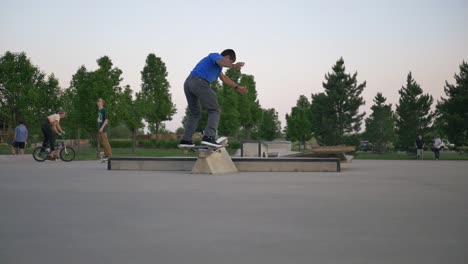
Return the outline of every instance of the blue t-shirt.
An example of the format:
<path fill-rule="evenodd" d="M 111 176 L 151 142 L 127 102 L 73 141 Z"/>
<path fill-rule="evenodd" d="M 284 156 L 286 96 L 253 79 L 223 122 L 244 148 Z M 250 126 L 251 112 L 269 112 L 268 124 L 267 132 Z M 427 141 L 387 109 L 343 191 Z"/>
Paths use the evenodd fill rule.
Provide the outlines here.
<path fill-rule="evenodd" d="M 15 128 L 16 138 L 15 142 L 24 142 L 26 141 L 26 137 L 28 133 L 28 132 L 27 128 L 23 125 L 20 125 Z"/>
<path fill-rule="evenodd" d="M 204 79 L 211 83 L 212 82 L 216 80 L 219 76 L 222 70 L 222 67 L 217 64 L 216 61 L 220 59 L 224 59 L 225 58 L 218 53 L 210 53 L 207 57 L 203 58 L 195 67 L 190 74 L 190 76 L 196 76 Z"/>

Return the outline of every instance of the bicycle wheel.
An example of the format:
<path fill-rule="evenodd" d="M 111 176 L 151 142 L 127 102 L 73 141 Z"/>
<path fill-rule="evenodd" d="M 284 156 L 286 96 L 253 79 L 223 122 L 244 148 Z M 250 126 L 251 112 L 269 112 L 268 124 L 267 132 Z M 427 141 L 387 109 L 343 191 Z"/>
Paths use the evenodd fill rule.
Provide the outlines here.
<path fill-rule="evenodd" d="M 75 157 L 75 152 L 73 148 L 69 147 L 65 147 L 61 149 L 59 154 L 61 159 L 66 162 L 68 162 L 72 161 Z"/>
<path fill-rule="evenodd" d="M 45 161 L 48 157 L 48 153 L 44 151 L 43 152 L 41 147 L 36 147 L 33 151 L 32 156 L 33 154 L 33 157 L 36 161 L 41 162 Z"/>

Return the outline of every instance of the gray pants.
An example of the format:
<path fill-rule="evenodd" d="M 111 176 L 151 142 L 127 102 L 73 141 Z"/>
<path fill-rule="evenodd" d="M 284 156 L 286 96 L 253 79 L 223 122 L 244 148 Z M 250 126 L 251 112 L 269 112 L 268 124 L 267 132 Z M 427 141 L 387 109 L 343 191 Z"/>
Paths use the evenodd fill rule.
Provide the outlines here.
<path fill-rule="evenodd" d="M 207 80 L 194 76 L 189 76 L 184 83 L 184 90 L 188 104 L 189 114 L 188 120 L 186 121 L 184 134 L 182 140 L 192 140 L 192 136 L 197 128 L 201 113 L 200 103 L 208 112 L 208 117 L 207 124 L 204 130 L 204 135 L 210 137 L 216 136 L 220 115 L 220 108 L 218 103 L 217 96 Z"/>

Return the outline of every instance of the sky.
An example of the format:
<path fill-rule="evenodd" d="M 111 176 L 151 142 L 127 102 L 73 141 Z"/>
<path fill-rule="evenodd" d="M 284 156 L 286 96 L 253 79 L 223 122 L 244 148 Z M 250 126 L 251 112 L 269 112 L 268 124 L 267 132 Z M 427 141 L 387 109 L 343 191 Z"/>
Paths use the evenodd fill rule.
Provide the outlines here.
<path fill-rule="evenodd" d="M 276 108 L 281 122 L 285 126 L 285 116 L 296 103 L 299 96 L 322 92 L 326 74 L 341 56 L 344 60 L 347 73 L 357 72 L 358 83 L 366 81 L 367 85 L 362 94 L 367 104 L 359 109 L 369 114 L 374 96 L 380 91 L 394 107 L 399 97 L 398 91 L 405 84 L 407 75 L 410 71 L 425 93 L 431 94 L 436 102 L 444 93 L 445 81 L 452 83 L 461 63 L 468 60 L 468 1 L 464 0 L 352 1 L 291 0 L 287 1 L 265 0 L 249 1 L 245 0 L 229 1 L 219 0 L 179 1 L 144 0 L 122 1 L 114 0 L 90 1 L 44 0 L 38 1 L 0 0 L 0 55 L 7 51 L 26 52 L 34 64 L 47 74 L 53 73 L 59 80 L 62 88 L 69 87 L 71 78 L 82 64 L 89 70 L 97 69 L 97 58 L 107 55 L 123 73 L 122 86 L 129 84 L 136 93 L 141 89 L 141 74 L 147 55 L 153 53 L 166 63 L 173 101 L 178 111 L 171 121 L 166 122 L 167 129 L 174 130 L 180 127 L 187 103 L 183 91 L 183 82 L 197 62 L 208 54 L 230 48 L 237 52 L 237 61 L 246 62 L 242 72 L 254 76 L 260 104 L 264 108 Z"/>

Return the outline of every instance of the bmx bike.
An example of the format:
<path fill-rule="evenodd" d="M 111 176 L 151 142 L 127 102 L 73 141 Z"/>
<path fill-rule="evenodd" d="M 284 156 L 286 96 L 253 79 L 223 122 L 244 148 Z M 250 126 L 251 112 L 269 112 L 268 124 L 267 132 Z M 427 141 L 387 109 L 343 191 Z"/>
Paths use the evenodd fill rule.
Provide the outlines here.
<path fill-rule="evenodd" d="M 72 147 L 66 146 L 65 142 L 65 138 L 63 135 L 60 141 L 59 139 L 56 143 L 55 151 L 57 151 L 59 155 L 58 156 L 62 161 L 69 162 L 75 159 L 75 151 Z M 45 161 L 46 160 L 51 157 L 54 157 L 53 153 L 51 152 L 49 146 L 46 150 L 42 150 L 42 147 L 36 147 L 33 151 L 33 157 L 36 161 L 41 162 Z"/>

